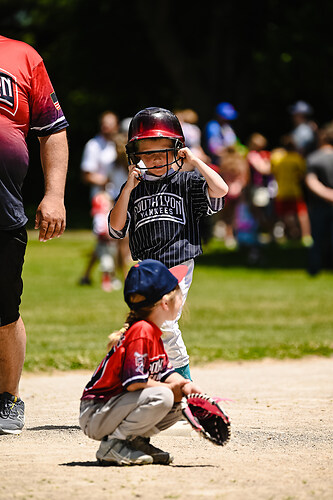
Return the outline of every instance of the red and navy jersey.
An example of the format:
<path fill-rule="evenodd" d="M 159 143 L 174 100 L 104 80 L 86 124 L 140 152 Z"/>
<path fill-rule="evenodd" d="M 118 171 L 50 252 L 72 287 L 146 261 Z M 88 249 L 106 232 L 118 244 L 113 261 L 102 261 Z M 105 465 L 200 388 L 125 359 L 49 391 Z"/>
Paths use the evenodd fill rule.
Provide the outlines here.
<path fill-rule="evenodd" d="M 81 399 L 90 399 L 106 401 L 112 397 L 125 392 L 128 386 L 134 383 L 146 383 L 149 378 L 163 382 L 174 370 L 170 364 L 161 339 L 161 330 L 154 324 L 150 322 L 141 320 L 133 324 L 123 335 L 116 346 L 111 349 L 95 371 L 91 379 L 85 388 Z"/>
<path fill-rule="evenodd" d="M 223 208 L 224 198 L 211 199 L 208 194 L 208 189 L 206 180 L 195 172 L 180 172 L 166 182 L 156 181 L 142 181 L 131 193 L 128 208 L 126 224 L 122 231 L 116 231 L 109 225 L 110 236 L 114 238 L 123 238 L 128 230 L 129 234 L 129 244 L 133 260 L 155 259 L 161 262 L 169 268 L 195 258 L 202 253 L 199 225 L 201 217 L 211 215 Z"/>
<path fill-rule="evenodd" d="M 26 138 L 29 130 L 33 130 L 38 136 L 47 136 L 59 131 L 68 126 L 41 57 L 32 47 L 22 42 L 0 36 L 0 229 L 14 229 L 23 226 L 27 220 L 23 208 L 21 189 L 27 172 L 29 160 Z"/>

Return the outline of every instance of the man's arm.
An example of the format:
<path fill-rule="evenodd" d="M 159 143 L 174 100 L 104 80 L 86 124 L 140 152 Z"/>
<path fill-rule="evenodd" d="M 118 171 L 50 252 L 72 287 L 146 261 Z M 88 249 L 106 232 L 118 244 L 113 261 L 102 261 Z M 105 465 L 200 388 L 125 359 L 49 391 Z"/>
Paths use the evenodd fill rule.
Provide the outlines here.
<path fill-rule="evenodd" d="M 314 173 L 308 173 L 306 176 L 305 180 L 306 184 L 311 191 L 321 198 L 328 202 L 333 203 L 333 189 L 326 186 L 323 183 L 322 184 Z"/>
<path fill-rule="evenodd" d="M 35 220 L 35 229 L 39 229 L 39 241 L 45 241 L 62 235 L 66 226 L 66 212 L 64 204 L 64 198 L 66 178 L 68 166 L 68 147 L 66 130 L 62 130 L 46 137 L 39 137 L 40 145 L 40 154 L 44 177 L 45 192 L 44 196 L 37 209 Z"/>

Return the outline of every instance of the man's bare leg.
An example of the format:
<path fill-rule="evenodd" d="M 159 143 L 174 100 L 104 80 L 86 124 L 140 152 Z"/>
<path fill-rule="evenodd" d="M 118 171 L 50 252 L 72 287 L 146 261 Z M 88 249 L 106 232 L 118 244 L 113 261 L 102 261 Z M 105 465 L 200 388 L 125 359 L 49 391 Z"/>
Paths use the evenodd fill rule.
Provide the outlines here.
<path fill-rule="evenodd" d="M 26 345 L 26 333 L 24 324 L 21 316 L 17 321 L 8 325 L 0 327 L 0 393 L 7 392 L 15 396 L 19 397 L 19 384 L 22 372 L 25 357 Z"/>

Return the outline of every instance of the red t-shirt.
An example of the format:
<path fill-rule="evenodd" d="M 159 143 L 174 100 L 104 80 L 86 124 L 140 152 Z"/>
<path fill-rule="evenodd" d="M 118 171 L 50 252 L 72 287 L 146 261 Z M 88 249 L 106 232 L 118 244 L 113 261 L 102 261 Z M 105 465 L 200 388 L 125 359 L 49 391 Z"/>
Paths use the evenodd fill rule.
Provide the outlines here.
<path fill-rule="evenodd" d="M 135 323 L 127 330 L 120 340 L 117 345 L 112 348 L 100 364 L 94 373 L 91 379 L 85 388 L 81 399 L 93 399 L 102 401 L 106 401 L 112 397 L 126 391 L 127 387 L 132 384 L 141 382 L 145 383 L 151 378 L 163 382 L 169 375 L 175 371 L 169 362 L 161 337 L 162 332 L 156 325 L 150 322 L 141 320 Z"/>
<path fill-rule="evenodd" d="M 22 227 L 27 221 L 23 208 L 21 190 L 28 168 L 29 158 L 26 139 L 29 129 L 33 130 L 38 136 L 47 136 L 66 128 L 68 124 L 62 111 L 40 55 L 30 46 L 22 42 L 0 36 L 0 229 L 11 229 Z"/>

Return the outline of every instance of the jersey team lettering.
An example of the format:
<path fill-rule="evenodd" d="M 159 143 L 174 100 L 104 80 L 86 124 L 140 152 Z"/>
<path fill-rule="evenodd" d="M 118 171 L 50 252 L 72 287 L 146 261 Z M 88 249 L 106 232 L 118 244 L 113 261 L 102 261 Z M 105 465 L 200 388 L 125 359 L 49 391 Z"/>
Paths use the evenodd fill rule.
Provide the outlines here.
<path fill-rule="evenodd" d="M 0 69 L 0 108 L 5 110 L 11 114 L 15 116 L 18 106 L 18 95 L 16 78 L 12 75 L 1 68 Z"/>
<path fill-rule="evenodd" d="M 160 379 L 160 373 L 162 372 L 164 363 L 165 363 L 165 356 L 166 355 L 162 356 L 158 359 L 151 362 L 149 369 L 149 373 L 152 379 L 159 381 Z"/>
<path fill-rule="evenodd" d="M 170 193 L 155 193 L 157 194 L 139 198 L 134 203 L 134 211 L 135 229 L 137 229 L 141 226 L 154 220 L 170 220 L 180 224 L 185 225 L 185 216 L 183 200 L 180 196 Z"/>

